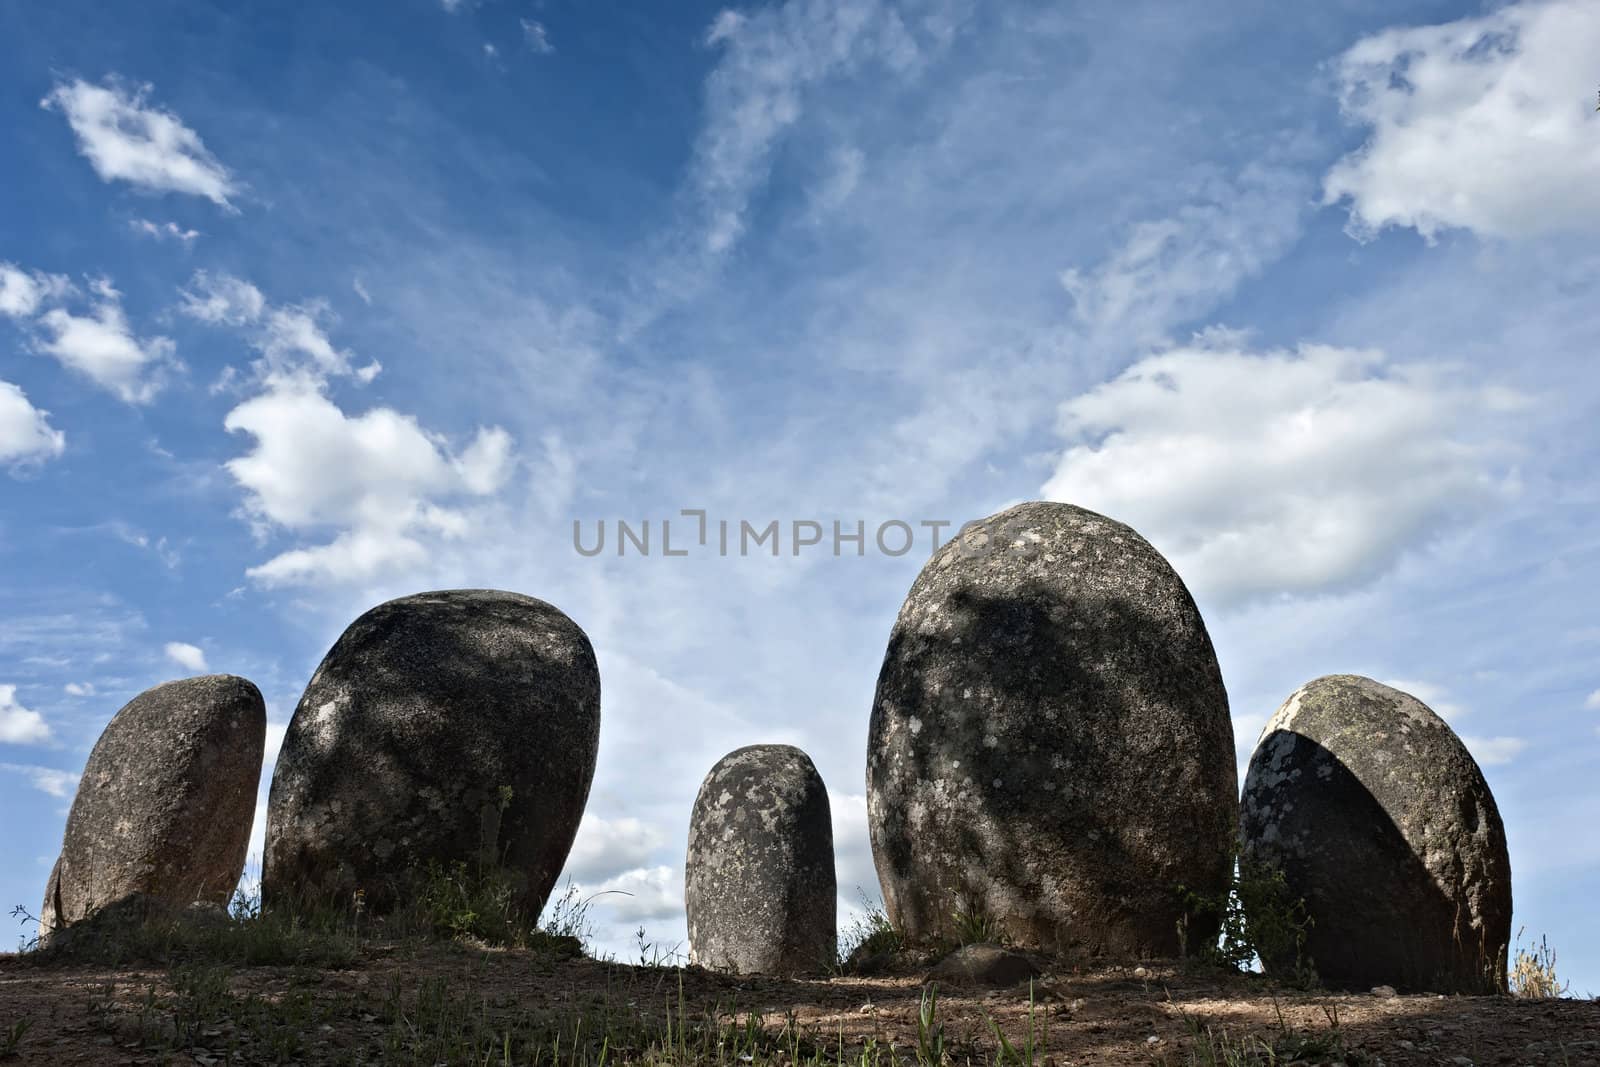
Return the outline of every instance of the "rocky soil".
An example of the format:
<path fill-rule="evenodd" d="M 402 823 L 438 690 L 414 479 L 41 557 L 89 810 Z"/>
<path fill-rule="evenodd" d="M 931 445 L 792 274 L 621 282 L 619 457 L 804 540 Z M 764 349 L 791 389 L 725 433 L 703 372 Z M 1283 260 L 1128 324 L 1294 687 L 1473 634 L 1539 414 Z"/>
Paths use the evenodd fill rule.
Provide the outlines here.
<path fill-rule="evenodd" d="M 853 1063 L 928 1063 L 931 1043 L 941 1035 L 948 1063 L 1028 1063 L 1025 1044 L 1032 1029 L 1036 1064 L 1331 1063 L 1335 1064 L 1600 1064 L 1600 1005 L 1588 999 L 1520 1000 L 1507 997 L 1347 994 L 1275 990 L 1258 977 L 1199 973 L 1166 963 L 1046 970 L 1030 987 L 939 989 L 926 1026 L 918 1018 L 928 1004 L 922 975 L 875 978 L 775 979 L 718 975 L 696 968 L 618 964 L 523 950 L 491 950 L 436 944 L 366 944 L 346 966 L 236 968 L 213 963 L 123 968 L 76 964 L 44 966 L 26 957 L 0 956 L 0 1046 L 15 1062 L 84 1064 L 641 1062 L 832 1063 Z M 1018 1051 L 1009 1057 L 994 1028 Z"/>

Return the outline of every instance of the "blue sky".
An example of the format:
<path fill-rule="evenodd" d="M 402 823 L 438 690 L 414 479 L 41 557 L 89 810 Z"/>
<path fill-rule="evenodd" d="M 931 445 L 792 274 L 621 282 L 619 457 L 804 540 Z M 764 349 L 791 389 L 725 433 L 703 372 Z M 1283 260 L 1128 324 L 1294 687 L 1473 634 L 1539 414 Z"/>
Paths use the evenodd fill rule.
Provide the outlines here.
<path fill-rule="evenodd" d="M 269 699 L 269 762 L 306 678 L 345 624 L 380 599 L 429 588 L 492 585 L 553 601 L 595 640 L 604 688 L 601 762 L 569 874 L 587 890 L 626 889 L 595 903 L 602 947 L 625 949 L 637 925 L 667 944 L 682 940 L 682 855 L 693 792 L 719 755 L 749 742 L 790 741 L 809 750 L 831 789 L 844 905 L 875 889 L 863 818 L 866 717 L 889 626 L 930 542 L 903 556 L 808 549 L 799 555 L 579 556 L 571 524 L 669 519 L 690 508 L 736 523 L 965 521 L 1023 499 L 1065 499 L 1130 522 L 1167 554 L 1194 590 L 1222 657 L 1242 761 L 1271 710 L 1310 677 L 1349 670 L 1403 686 L 1450 719 L 1483 764 L 1509 827 L 1518 925 L 1548 936 L 1576 989 L 1600 991 L 1600 936 L 1587 912 L 1600 887 L 1600 644 L 1596 337 L 1600 337 L 1600 7 L 1578 0 L 1492 4 L 1331 1 L 1287 19 L 1269 2 L 1079 4 L 799 0 L 746 7 L 419 0 L 239 6 L 151 1 L 139 9 L 0 1 L 0 566 L 13 576 L 0 593 L 0 899 L 37 907 L 78 771 L 109 715 L 145 686 L 205 669 L 249 676 Z"/>

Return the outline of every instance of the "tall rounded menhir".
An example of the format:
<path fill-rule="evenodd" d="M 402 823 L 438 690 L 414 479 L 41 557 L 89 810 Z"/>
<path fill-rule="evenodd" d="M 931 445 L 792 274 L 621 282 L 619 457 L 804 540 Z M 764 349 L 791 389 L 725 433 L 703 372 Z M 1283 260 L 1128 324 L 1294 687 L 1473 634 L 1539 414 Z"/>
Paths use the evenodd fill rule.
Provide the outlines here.
<path fill-rule="evenodd" d="M 344 904 L 359 890 L 367 907 L 380 913 L 396 904 L 408 881 L 431 862 L 488 861 L 514 877 L 517 906 L 536 915 L 559 877 L 581 819 L 595 767 L 600 723 L 600 684 L 594 652 L 584 632 L 556 607 L 528 596 L 490 589 L 422 593 L 383 603 L 359 617 L 332 646 L 311 680 L 288 727 L 270 789 L 263 885 L 265 903 Z"/>
<path fill-rule="evenodd" d="M 1491 993 L 1503 988 L 1512 911 L 1511 876 L 1504 826 L 1486 781 L 1467 749 L 1446 723 L 1414 697 L 1358 675 L 1317 678 L 1292 694 L 1267 724 L 1249 765 L 1242 798 L 1241 827 L 1246 863 L 1282 872 L 1290 901 L 1303 901 L 1310 925 L 1302 952 L 1310 959 L 1291 959 L 1288 945 L 1262 952 L 1268 973 L 1310 964 L 1320 980 L 1334 987 L 1367 989 L 1375 985 L 1436 992 Z"/>
<path fill-rule="evenodd" d="M 823 972 L 836 962 L 836 886 L 830 809 L 825 786 L 806 753 L 787 745 L 759 745 L 738 749 L 719 760 L 703 782 L 692 810 L 685 873 L 685 894 L 691 961 L 712 969 L 737 973 L 800 974 Z"/>
<path fill-rule="evenodd" d="M 1131 527 L 1067 504 L 1028 502 L 971 525 L 934 555 L 915 581 L 897 617 L 877 684 L 867 752 L 868 817 L 873 853 L 890 921 L 913 942 L 956 938 L 959 912 L 994 922 L 1015 944 L 1061 950 L 1176 955 L 1183 923 L 1193 944 L 1209 936 L 1215 915 L 1187 916 L 1178 887 L 1220 899 L 1228 885 L 1235 832 L 1236 768 L 1227 697 L 1211 641 L 1190 593 L 1165 559 Z"/>

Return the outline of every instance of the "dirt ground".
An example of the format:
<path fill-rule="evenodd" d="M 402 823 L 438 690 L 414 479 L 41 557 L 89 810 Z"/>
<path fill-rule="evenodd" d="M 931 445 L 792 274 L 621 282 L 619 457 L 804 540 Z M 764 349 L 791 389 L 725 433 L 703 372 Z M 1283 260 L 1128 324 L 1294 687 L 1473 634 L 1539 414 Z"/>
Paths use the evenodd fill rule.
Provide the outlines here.
<path fill-rule="evenodd" d="M 716 975 L 695 968 L 643 967 L 442 945 L 418 949 L 372 948 L 353 966 L 339 969 L 45 967 L 15 956 L 0 956 L 0 1029 L 0 1051 L 21 1025 L 9 1062 L 87 1064 L 501 1062 L 500 1039 L 467 1041 L 463 1034 L 531 1033 L 535 1020 L 552 1032 L 574 1027 L 581 1039 L 608 1030 L 608 1063 L 650 1057 L 644 1034 L 666 1030 L 666 1046 L 711 1024 L 752 1033 L 749 1015 L 758 1015 L 767 1053 L 702 1043 L 661 1061 L 836 1062 L 840 1043 L 849 1062 L 895 1062 L 916 1063 L 924 985 L 921 976 L 787 980 Z M 1152 963 L 1050 973 L 1030 986 L 1000 990 L 940 989 L 934 1010 L 950 1063 L 1007 1063 L 991 1022 L 1021 1051 L 1032 1024 L 1037 1065 L 1339 1062 L 1354 1064 L 1600 1064 L 1600 1002 L 1272 991 L 1258 977 L 1199 974 L 1173 965 Z M 799 1056 L 770 1051 L 791 1046 L 802 1034 Z"/>

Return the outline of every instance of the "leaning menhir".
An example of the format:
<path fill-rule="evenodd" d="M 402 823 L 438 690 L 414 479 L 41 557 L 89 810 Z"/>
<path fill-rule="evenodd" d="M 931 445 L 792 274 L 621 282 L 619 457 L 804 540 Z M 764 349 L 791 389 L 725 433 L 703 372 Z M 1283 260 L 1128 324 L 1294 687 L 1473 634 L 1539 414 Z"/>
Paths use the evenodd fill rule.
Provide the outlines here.
<path fill-rule="evenodd" d="M 739 973 L 804 974 L 828 970 L 836 961 L 836 884 L 830 811 L 826 789 L 811 760 L 803 751 L 787 745 L 758 745 L 739 749 L 720 759 L 703 782 L 693 808 L 688 839 L 685 898 L 691 961 L 712 969 Z"/>
<path fill-rule="evenodd" d="M 1291 899 L 1302 899 L 1311 924 L 1303 950 L 1310 960 L 1265 959 L 1268 972 L 1310 962 L 1320 980 L 1332 986 L 1363 989 L 1382 984 L 1401 989 L 1484 994 L 1503 988 L 1512 909 L 1510 868 L 1504 827 L 1491 792 L 1476 762 L 1449 726 L 1418 699 L 1367 678 L 1340 674 L 1316 679 L 1293 694 L 1268 722 L 1252 757 L 1243 791 L 1241 823 L 1245 862 L 1281 870 Z"/>
<path fill-rule="evenodd" d="M 953 937 L 957 913 L 993 920 L 1015 945 L 1050 949 L 1175 954 L 1185 921 L 1192 944 L 1210 935 L 1216 916 L 1185 916 L 1177 886 L 1220 898 L 1229 883 L 1236 811 L 1236 769 L 1227 698 L 1211 641 L 1189 592 L 1164 558 L 1131 527 L 1068 504 L 1028 502 L 966 527 L 923 567 L 897 617 L 879 678 L 869 731 L 867 782 L 871 841 L 889 918 L 913 942 Z"/>
<path fill-rule="evenodd" d="M 551 892 L 576 834 L 594 772 L 600 724 L 600 685 L 594 652 L 584 632 L 556 607 L 531 597 L 494 590 L 456 590 L 417 594 L 378 605 L 353 622 L 322 660 L 293 715 L 274 771 L 269 802 L 263 893 L 265 902 L 346 903 L 357 890 L 375 913 L 392 909 L 408 881 L 430 862 L 484 861 L 499 865 L 512 879 L 516 905 L 535 915 Z"/>
<path fill-rule="evenodd" d="M 115 714 L 91 751 L 68 817 L 60 857 L 51 873 L 41 913 L 41 939 L 110 905 L 136 896 L 155 903 L 182 907 L 198 902 L 225 904 L 239 881 L 245 862 L 265 744 L 265 705 L 258 689 L 245 679 L 229 675 L 213 675 L 163 683 L 140 694 Z"/>

